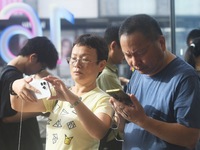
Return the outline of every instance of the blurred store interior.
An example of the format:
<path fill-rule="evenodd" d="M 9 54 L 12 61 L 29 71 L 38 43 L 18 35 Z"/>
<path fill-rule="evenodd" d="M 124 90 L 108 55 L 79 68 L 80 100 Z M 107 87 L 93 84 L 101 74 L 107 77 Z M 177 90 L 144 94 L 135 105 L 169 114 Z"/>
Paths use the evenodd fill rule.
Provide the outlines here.
<path fill-rule="evenodd" d="M 186 39 L 187 35 L 191 30 L 200 26 L 200 0 L 193 0 L 192 2 L 188 0 L 113 0 L 41 0 L 1 0 L 0 5 L 1 14 L 0 27 L 0 68 L 1 68 L 12 58 L 17 54 L 21 46 L 26 39 L 37 34 L 49 37 L 54 42 L 60 54 L 61 42 L 57 42 L 65 38 L 69 39 L 72 43 L 76 37 L 84 33 L 94 33 L 99 35 L 103 35 L 105 28 L 110 25 L 120 24 L 125 18 L 131 15 L 143 13 L 153 16 L 159 21 L 167 41 L 167 48 L 182 58 L 186 49 Z M 126 77 L 128 67 L 125 61 L 123 64 L 119 65 L 119 75 Z M 59 70 L 58 68 L 52 71 L 56 75 L 67 79 L 71 75 L 60 75 L 63 70 Z M 30 7 L 30 10 L 17 4 L 23 3 Z M 4 18 L 7 13 L 11 16 L 6 19 Z M 39 22 L 33 22 L 38 19 Z M 30 12 L 33 10 L 34 15 Z M 30 33 L 26 32 L 30 31 Z M 70 81 L 68 81 L 70 85 Z"/>

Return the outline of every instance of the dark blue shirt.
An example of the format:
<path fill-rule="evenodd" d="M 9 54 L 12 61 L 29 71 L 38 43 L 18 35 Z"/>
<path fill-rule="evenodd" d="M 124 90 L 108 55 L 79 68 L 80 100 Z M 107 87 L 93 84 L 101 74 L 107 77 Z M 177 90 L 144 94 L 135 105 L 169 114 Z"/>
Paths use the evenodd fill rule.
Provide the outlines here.
<path fill-rule="evenodd" d="M 196 128 L 200 128 L 200 95 L 199 97 L 200 89 L 200 81 L 198 76 L 194 69 L 185 62 L 179 58 L 175 58 L 171 63 L 167 65 L 164 69 L 155 75 L 150 77 L 146 75 L 140 74 L 137 70 L 133 73 L 127 89 L 127 93 L 131 93 L 135 95 L 144 109 L 146 114 L 151 117 L 158 120 L 165 122 L 172 123 L 178 123 L 188 127 Z M 185 150 L 186 148 L 171 144 L 161 139 L 146 131 L 142 128 L 133 123 L 127 123 L 124 130 L 125 134 L 125 140 L 123 144 L 123 149 L 126 150 Z"/>

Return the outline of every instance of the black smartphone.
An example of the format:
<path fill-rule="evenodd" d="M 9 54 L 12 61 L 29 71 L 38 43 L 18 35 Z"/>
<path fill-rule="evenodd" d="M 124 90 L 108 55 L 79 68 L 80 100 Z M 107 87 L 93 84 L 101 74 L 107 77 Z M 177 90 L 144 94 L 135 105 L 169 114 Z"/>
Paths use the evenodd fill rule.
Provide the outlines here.
<path fill-rule="evenodd" d="M 111 90 L 106 90 L 106 94 L 107 93 L 114 98 L 119 101 L 122 102 L 127 105 L 133 105 L 132 100 L 131 102 L 130 96 L 123 91 L 124 90 L 118 89 L 109 89 Z"/>

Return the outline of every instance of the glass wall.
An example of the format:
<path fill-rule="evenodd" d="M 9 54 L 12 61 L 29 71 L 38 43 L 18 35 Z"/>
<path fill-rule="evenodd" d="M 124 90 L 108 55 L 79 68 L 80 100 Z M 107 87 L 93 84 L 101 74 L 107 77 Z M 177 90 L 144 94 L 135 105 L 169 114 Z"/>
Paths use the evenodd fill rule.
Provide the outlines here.
<path fill-rule="evenodd" d="M 61 18 L 60 23 L 60 32 L 61 30 L 60 40 L 67 38 L 72 42 L 73 42 L 75 38 L 81 34 L 86 33 L 93 33 L 103 35 L 105 29 L 108 25 L 113 24 L 120 24 L 128 16 L 141 13 L 145 13 L 150 15 L 156 18 L 159 22 L 163 32 L 166 38 L 167 44 L 167 48 L 174 53 L 182 58 L 184 54 L 186 47 L 186 38 L 188 33 L 194 28 L 198 28 L 200 23 L 200 8 L 199 10 L 200 0 L 193 0 L 192 4 L 189 0 L 139 0 L 94 0 L 57 0 L 56 2 L 53 0 L 13 0 L 13 2 L 23 2 L 29 5 L 33 8 L 35 12 L 38 16 L 41 22 L 42 34 L 50 38 L 51 38 L 50 28 L 51 28 L 50 22 L 51 12 L 53 6 L 63 7 L 73 14 L 75 20 L 74 24 L 69 23 L 66 19 Z M 1 20 L 0 23 L 0 32 L 3 32 L 8 26 L 16 24 L 20 25 L 25 28 L 31 30 L 31 25 L 26 16 L 22 14 L 15 14 L 9 21 Z M 19 50 L 21 45 L 26 37 L 21 35 L 15 35 L 10 39 L 9 44 L 11 51 L 15 56 Z M 2 0 L 0 5 L 2 9 L 12 2 L 11 0 Z M 1 56 L 1 67 L 7 63 Z M 122 70 L 124 65 L 121 65 L 121 75 L 126 75 L 126 71 Z M 60 76 L 67 77 L 62 75 L 61 75 L 59 70 L 55 70 L 54 73 Z"/>

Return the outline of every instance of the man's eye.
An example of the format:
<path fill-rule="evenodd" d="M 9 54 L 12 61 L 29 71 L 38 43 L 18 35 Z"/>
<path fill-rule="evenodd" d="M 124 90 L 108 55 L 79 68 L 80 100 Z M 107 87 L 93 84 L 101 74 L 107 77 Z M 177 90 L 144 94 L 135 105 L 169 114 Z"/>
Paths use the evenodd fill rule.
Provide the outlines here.
<path fill-rule="evenodd" d="M 81 61 L 86 63 L 90 61 L 86 59 L 81 59 L 83 60 Z"/>
<path fill-rule="evenodd" d="M 127 57 L 132 57 L 132 55 L 130 54 L 123 54 Z"/>
<path fill-rule="evenodd" d="M 73 58 L 72 56 L 71 60 L 76 61 L 77 59 L 78 58 Z"/>
<path fill-rule="evenodd" d="M 144 54 L 146 51 L 146 49 L 144 49 L 139 51 L 138 50 L 137 54 L 140 55 Z"/>

